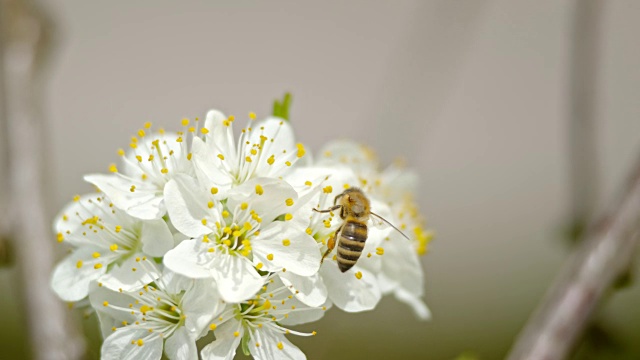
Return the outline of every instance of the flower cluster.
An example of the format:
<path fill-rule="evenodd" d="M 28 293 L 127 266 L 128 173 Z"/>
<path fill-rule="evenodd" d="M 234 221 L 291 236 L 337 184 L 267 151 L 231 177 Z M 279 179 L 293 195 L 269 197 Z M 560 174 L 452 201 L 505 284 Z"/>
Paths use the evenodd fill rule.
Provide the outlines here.
<path fill-rule="evenodd" d="M 105 339 L 102 348 L 102 359 L 160 359 L 164 353 L 169 359 L 198 359 L 197 340 L 213 331 L 215 339 L 200 351 L 201 359 L 232 359 L 238 348 L 257 359 L 305 359 L 305 355 L 284 336 L 290 334 L 305 336 L 316 334 L 295 332 L 288 327 L 317 320 L 333 305 L 349 313 L 374 309 L 382 296 L 389 293 L 412 307 L 420 318 L 429 318 L 429 312 L 423 301 L 423 277 L 418 255 L 424 254 L 432 235 L 425 227 L 413 199 L 416 177 L 398 165 L 381 171 L 373 153 L 363 146 L 342 140 L 327 145 L 313 161 L 302 144 L 296 143 L 290 122 L 273 116 L 259 122 L 253 113 L 237 139 L 233 131 L 235 119 L 212 109 L 203 121 L 182 119 L 183 132 L 170 133 L 146 123 L 131 140 L 129 151 L 118 150 L 122 162 L 110 165 L 111 174 L 92 174 L 85 177 L 99 192 L 76 197 L 56 218 L 54 226 L 58 241 L 70 245 L 70 254 L 57 265 L 52 276 L 52 287 L 63 301 L 87 304 L 97 313 Z M 373 210 L 390 224 L 371 218 L 361 258 L 346 273 L 339 270 L 334 249 L 323 260 L 323 256 L 343 222 L 339 211 L 316 212 L 332 207 L 337 194 L 357 186 L 367 195 Z"/>

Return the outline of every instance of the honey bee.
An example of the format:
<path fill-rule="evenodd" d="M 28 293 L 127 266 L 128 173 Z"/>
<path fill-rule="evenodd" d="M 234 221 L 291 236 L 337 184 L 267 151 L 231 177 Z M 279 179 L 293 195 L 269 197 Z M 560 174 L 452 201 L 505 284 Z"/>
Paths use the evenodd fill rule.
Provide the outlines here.
<path fill-rule="evenodd" d="M 351 187 L 335 197 L 333 206 L 325 210 L 313 209 L 313 211 L 320 213 L 329 213 L 339 209 L 340 211 L 340 218 L 345 220 L 328 242 L 328 248 L 321 259 L 321 263 L 336 246 L 336 238 L 338 239 L 337 258 L 338 266 L 341 272 L 345 272 L 355 265 L 362 253 L 368 236 L 367 223 L 372 215 L 373 216 L 383 221 L 402 234 L 405 238 L 409 239 L 406 235 L 387 220 L 371 211 L 371 205 L 369 200 L 360 188 Z"/>

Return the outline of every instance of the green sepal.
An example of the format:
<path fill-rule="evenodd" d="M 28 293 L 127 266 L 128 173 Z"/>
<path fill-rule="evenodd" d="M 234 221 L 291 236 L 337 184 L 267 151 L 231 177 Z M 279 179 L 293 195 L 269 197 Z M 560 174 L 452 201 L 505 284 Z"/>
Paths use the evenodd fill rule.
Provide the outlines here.
<path fill-rule="evenodd" d="M 244 354 L 244 355 L 249 356 L 251 355 L 249 348 L 249 344 L 250 338 L 248 331 L 247 331 L 243 337 L 241 341 L 241 347 Z"/>
<path fill-rule="evenodd" d="M 272 115 L 276 117 L 279 117 L 288 121 L 290 121 L 289 112 L 291 104 L 292 98 L 291 93 L 287 92 L 284 96 L 282 100 L 274 100 Z"/>

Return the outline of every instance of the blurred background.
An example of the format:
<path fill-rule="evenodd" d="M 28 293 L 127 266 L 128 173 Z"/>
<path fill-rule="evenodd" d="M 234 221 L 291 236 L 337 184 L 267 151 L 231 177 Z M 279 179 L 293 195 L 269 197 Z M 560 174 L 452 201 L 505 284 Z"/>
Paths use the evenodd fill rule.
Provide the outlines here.
<path fill-rule="evenodd" d="M 109 163 L 117 161 L 116 148 L 127 146 L 129 137 L 147 120 L 174 130 L 181 118 L 201 116 L 212 107 L 243 119 L 249 111 L 268 116 L 273 100 L 289 90 L 293 95 L 292 119 L 298 138 L 316 150 L 337 136 L 368 142 L 386 163 L 401 156 L 421 175 L 419 203 L 437 237 L 424 259 L 426 300 L 434 316 L 430 322 L 418 322 L 409 308 L 387 297 L 373 313 L 345 314 L 336 309 L 311 327 L 319 332 L 317 337 L 291 339 L 312 359 L 453 359 L 463 354 L 483 359 L 502 359 L 573 247 L 566 234 L 576 223 L 576 205 L 601 211 L 616 195 L 640 151 L 640 49 L 638 45 L 640 2 L 630 1 L 357 1 L 185 1 L 92 2 L 77 0 L 52 0 L 40 3 L 53 24 L 52 44 L 43 84 L 43 111 L 49 151 L 45 160 L 49 218 L 76 194 L 92 189 L 81 180 L 84 173 L 106 172 Z M 640 286 L 634 284 L 609 296 L 576 357 L 583 359 L 640 359 Z M 0 268 L 0 307 L 4 316 L 0 328 L 0 359 L 28 358 L 24 308 L 17 291 L 21 282 L 13 266 Z M 99 357 L 99 343 L 95 319 L 76 316 L 89 340 L 89 360 Z M 591 185 L 585 204 L 575 205 L 580 179 Z M 576 150 L 575 133 L 586 132 L 587 148 Z M 587 164 L 582 174 L 576 163 Z"/>

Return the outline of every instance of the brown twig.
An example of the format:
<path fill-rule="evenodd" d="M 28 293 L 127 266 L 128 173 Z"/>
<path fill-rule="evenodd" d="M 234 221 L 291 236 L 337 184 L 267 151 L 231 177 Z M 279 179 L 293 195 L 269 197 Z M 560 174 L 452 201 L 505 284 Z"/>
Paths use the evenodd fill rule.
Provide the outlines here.
<path fill-rule="evenodd" d="M 603 220 L 587 232 L 587 236 L 560 274 L 538 309 L 534 314 L 517 340 L 508 358 L 512 360 L 521 359 L 550 360 L 565 359 L 575 347 L 577 341 L 590 320 L 600 301 L 616 280 L 628 271 L 640 241 L 640 161 L 622 197 Z"/>
<path fill-rule="evenodd" d="M 40 73 L 51 29 L 45 17 L 29 1 L 13 0 L 0 0 L 1 33 L 2 41 L 0 45 L 3 49 L 2 83 L 4 107 L 2 121 L 5 139 L 5 156 L 8 171 L 0 174 L 4 176 L 9 196 L 8 204 L 10 211 L 2 210 L 10 214 L 9 235 L 14 245 L 15 255 L 20 271 L 23 302 L 27 320 L 31 354 L 36 359 L 76 359 L 81 357 L 83 350 L 83 342 L 74 328 L 74 323 L 64 305 L 54 296 L 49 286 L 50 273 L 54 263 L 53 237 L 49 229 L 50 218 L 46 214 L 46 202 L 43 186 L 45 179 L 45 132 L 40 105 Z"/>

